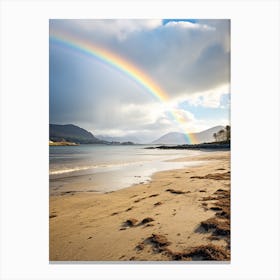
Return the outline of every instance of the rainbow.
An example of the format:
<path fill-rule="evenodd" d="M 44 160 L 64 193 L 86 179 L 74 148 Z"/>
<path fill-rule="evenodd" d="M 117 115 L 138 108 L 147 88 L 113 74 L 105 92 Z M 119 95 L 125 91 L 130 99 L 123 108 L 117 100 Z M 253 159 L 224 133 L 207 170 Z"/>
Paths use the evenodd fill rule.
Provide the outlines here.
<path fill-rule="evenodd" d="M 161 89 L 156 83 L 139 68 L 134 65 L 126 59 L 110 51 L 100 47 L 90 42 L 64 34 L 63 35 L 59 34 L 60 35 L 50 35 L 50 40 L 55 43 L 67 48 L 71 48 L 73 50 L 92 57 L 114 68 L 122 73 L 134 81 L 138 84 L 148 92 L 156 99 L 162 103 L 166 103 L 169 99 L 168 94 Z M 185 122 L 175 110 L 169 110 L 171 116 L 179 125 L 184 134 L 187 141 L 193 144 L 197 143 L 197 139 L 185 129 Z"/>

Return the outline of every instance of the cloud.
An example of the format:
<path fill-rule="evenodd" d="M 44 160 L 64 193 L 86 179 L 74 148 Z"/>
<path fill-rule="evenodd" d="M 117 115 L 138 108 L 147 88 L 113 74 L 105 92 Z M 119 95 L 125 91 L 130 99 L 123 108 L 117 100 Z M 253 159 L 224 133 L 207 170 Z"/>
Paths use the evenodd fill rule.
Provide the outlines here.
<path fill-rule="evenodd" d="M 179 109 L 175 109 L 174 108 L 173 113 L 176 117 L 177 119 L 180 123 L 184 123 L 186 124 L 194 120 L 194 115 L 192 113 L 185 110 Z"/>
<path fill-rule="evenodd" d="M 212 26 L 210 26 L 206 24 L 201 24 L 196 22 L 184 21 L 170 21 L 164 25 L 166 26 L 164 27 L 175 27 L 189 29 L 201 29 L 210 30 L 214 31 L 216 28 Z"/>
<path fill-rule="evenodd" d="M 164 105 L 155 99 L 147 90 L 127 76 L 108 65 L 93 58 L 55 44 L 50 40 L 50 122 L 57 123 L 74 123 L 82 126 L 90 130 L 104 133 L 109 132 L 120 135 L 138 133 L 149 139 L 152 134 L 180 130 L 180 125 L 172 120 L 168 111 L 172 110 L 186 127 L 192 131 L 211 123 L 211 115 L 206 121 L 198 120 L 193 112 L 178 109 L 178 104 L 185 101 L 191 106 L 199 108 L 219 108 L 226 105 L 221 103 L 222 96 L 229 93 L 229 75 L 230 47 L 229 20 L 198 20 L 194 22 L 182 21 L 169 21 L 163 25 L 162 20 L 113 20 L 50 20 L 50 35 L 59 35 L 68 34 L 75 38 L 79 38 L 89 43 L 93 43 L 118 55 L 129 61 L 144 72 L 164 90 L 169 98 Z"/>
<path fill-rule="evenodd" d="M 131 33 L 154 29 L 161 26 L 161 19 L 152 19 L 144 20 L 140 19 L 136 20 L 130 19 L 105 19 L 107 20 L 99 19 L 94 20 L 84 19 L 74 19 L 72 20 L 51 20 L 51 34 L 59 32 L 67 32 L 78 36 L 85 37 L 89 40 L 102 43 L 109 42 L 116 40 L 121 42 L 127 38 Z"/>
<path fill-rule="evenodd" d="M 221 118 L 223 119 L 219 119 L 219 121 L 210 119 L 196 120 L 190 125 L 190 131 L 195 132 L 200 132 L 209 128 L 219 125 L 225 126 L 229 124 L 229 120 L 225 118 Z"/>
<path fill-rule="evenodd" d="M 190 94 L 195 91 L 201 90 L 201 91 L 229 82 L 229 53 L 226 46 L 229 30 L 228 21 L 204 21 L 195 23 L 179 21 L 179 22 L 171 21 L 164 25 L 158 20 L 66 20 L 64 21 L 53 22 L 51 33 L 57 33 L 61 32 L 73 34 L 73 37 L 83 37 L 86 41 L 94 43 L 118 54 L 124 57 L 142 69 L 151 77 L 168 93 L 170 97 L 177 96 L 182 92 L 187 92 Z"/>
<path fill-rule="evenodd" d="M 229 85 L 223 85 L 216 88 L 212 88 L 212 89 L 200 92 L 196 92 L 189 96 L 187 94 L 180 100 L 182 101 L 183 100 L 189 103 L 190 105 L 195 106 L 200 106 L 210 108 L 221 108 L 227 104 L 223 103 L 227 100 L 222 100 L 222 99 L 224 95 L 229 93 Z"/>

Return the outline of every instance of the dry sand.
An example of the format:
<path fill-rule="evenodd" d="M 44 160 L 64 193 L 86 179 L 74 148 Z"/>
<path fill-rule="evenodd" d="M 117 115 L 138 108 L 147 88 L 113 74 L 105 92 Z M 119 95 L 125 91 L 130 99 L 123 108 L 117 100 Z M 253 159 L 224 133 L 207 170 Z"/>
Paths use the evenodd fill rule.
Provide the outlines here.
<path fill-rule="evenodd" d="M 90 192 L 78 193 L 70 192 L 50 197 L 50 261 L 166 261 L 183 260 L 187 261 L 204 260 L 211 260 L 230 261 L 230 152 L 209 152 L 187 160 L 205 160 L 204 165 L 177 170 L 155 173 L 150 183 L 137 185 L 117 191 L 103 194 Z"/>

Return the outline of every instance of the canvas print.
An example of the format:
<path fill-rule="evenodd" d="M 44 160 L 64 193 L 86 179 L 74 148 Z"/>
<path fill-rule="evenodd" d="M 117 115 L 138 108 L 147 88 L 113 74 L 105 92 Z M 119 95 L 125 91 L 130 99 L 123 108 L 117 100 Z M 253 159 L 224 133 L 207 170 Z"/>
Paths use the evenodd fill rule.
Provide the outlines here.
<path fill-rule="evenodd" d="M 49 261 L 54 262 L 58 261 L 147 262 L 229 262 L 231 253 L 230 240 L 230 142 L 231 138 L 230 109 L 230 20 L 223 19 L 49 19 Z"/>

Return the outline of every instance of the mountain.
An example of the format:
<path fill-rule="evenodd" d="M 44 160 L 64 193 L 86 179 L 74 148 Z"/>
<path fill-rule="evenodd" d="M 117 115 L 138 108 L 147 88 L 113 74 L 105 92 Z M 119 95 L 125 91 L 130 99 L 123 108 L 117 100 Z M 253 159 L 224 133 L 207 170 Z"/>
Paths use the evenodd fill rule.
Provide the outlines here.
<path fill-rule="evenodd" d="M 50 124 L 49 127 L 49 136 L 50 140 L 55 142 L 62 141 L 72 142 L 76 143 L 85 144 L 92 144 L 103 143 L 106 141 L 103 141 L 97 138 L 91 133 L 84 129 L 79 127 L 72 124 L 62 125 L 54 124 Z"/>
<path fill-rule="evenodd" d="M 101 135 L 96 135 L 97 138 L 104 141 L 111 142 L 126 142 L 141 143 L 141 139 L 140 141 L 139 138 L 132 136 L 115 137 L 111 136 Z"/>
<path fill-rule="evenodd" d="M 186 141 L 186 137 L 183 133 L 177 132 L 171 132 L 162 136 L 158 139 L 152 142 L 152 144 L 184 144 L 189 143 Z"/>
<path fill-rule="evenodd" d="M 198 133 L 194 133 L 195 138 L 197 139 L 197 143 L 213 142 L 215 140 L 213 136 L 214 133 L 216 133 L 221 130 L 226 128 L 223 126 L 216 126 L 211 128 Z"/>
<path fill-rule="evenodd" d="M 152 144 L 191 144 L 188 138 L 184 133 L 178 132 L 171 132 L 164 135 L 158 139 L 152 142 Z M 216 126 L 203 131 L 202 131 L 198 133 L 193 133 L 189 134 L 192 139 L 196 139 L 196 143 L 201 143 L 210 142 L 214 141 L 213 134 L 224 128 L 223 126 Z"/>

